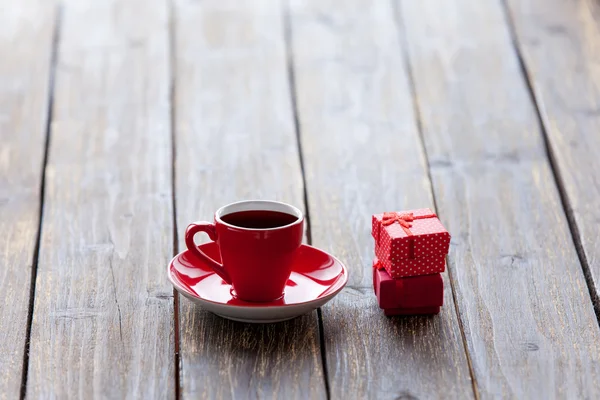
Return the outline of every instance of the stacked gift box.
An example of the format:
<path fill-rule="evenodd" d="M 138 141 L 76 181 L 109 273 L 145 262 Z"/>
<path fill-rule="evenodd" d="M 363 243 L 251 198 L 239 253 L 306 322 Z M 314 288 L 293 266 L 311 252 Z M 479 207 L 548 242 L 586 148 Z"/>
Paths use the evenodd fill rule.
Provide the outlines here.
<path fill-rule="evenodd" d="M 441 274 L 445 269 L 445 260 L 449 250 L 450 236 L 437 217 L 430 209 L 418 209 L 401 212 L 389 212 L 373 215 L 372 222 L 372 234 L 375 240 L 375 258 L 373 264 L 373 284 L 380 308 L 384 310 L 385 315 L 405 315 L 438 314 L 443 303 L 443 282 Z"/>

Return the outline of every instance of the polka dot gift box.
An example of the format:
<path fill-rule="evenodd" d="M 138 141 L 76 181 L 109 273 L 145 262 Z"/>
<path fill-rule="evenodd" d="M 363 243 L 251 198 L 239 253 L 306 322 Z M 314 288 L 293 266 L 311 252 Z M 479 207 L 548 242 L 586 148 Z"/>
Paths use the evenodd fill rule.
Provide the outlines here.
<path fill-rule="evenodd" d="M 375 240 L 377 257 L 389 275 L 394 279 L 404 277 L 439 273 L 445 271 L 445 258 L 449 251 L 450 235 L 443 226 L 435 213 L 429 209 L 418 209 L 402 212 L 389 212 L 373 215 L 372 220 L 372 235 Z"/>
<path fill-rule="evenodd" d="M 381 247 L 376 245 L 375 248 L 375 253 L 376 257 L 384 261 L 380 261 L 381 266 L 392 276 L 396 279 L 403 277 L 426 275 L 436 273 L 443 272 L 445 268 L 445 254 L 435 254 L 427 255 L 414 259 L 402 259 L 393 265 L 388 253 Z"/>

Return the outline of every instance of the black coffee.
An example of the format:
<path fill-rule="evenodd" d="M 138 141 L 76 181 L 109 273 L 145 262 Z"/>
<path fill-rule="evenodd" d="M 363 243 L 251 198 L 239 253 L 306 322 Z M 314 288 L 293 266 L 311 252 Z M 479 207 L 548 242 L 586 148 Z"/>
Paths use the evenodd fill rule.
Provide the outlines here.
<path fill-rule="evenodd" d="M 240 227 L 254 229 L 266 229 L 279 227 L 287 225 L 297 221 L 299 217 L 282 212 L 267 210 L 251 210 L 249 211 L 242 211 L 229 214 L 222 216 L 220 219 L 229 224 Z"/>

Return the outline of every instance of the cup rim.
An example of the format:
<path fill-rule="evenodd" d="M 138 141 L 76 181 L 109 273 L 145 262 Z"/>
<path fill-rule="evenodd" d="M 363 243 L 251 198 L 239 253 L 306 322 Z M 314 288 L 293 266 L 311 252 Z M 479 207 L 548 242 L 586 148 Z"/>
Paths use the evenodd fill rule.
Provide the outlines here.
<path fill-rule="evenodd" d="M 303 223 L 304 215 L 300 209 L 290 204 L 272 200 L 243 200 L 236 202 L 230 203 L 219 208 L 215 213 L 215 220 L 219 223 L 234 229 L 249 231 L 274 231 L 289 228 L 295 225 Z M 248 228 L 230 224 L 222 220 L 221 217 L 235 212 L 246 211 L 250 211 L 253 210 L 278 211 L 296 216 L 297 220 L 289 224 L 271 228 Z"/>

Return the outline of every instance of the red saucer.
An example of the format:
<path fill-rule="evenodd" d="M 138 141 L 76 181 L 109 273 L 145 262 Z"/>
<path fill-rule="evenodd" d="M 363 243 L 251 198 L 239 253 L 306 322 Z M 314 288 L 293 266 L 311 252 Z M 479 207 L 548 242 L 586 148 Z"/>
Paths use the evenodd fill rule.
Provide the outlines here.
<path fill-rule="evenodd" d="M 200 304 L 206 309 L 226 318 L 247 322 L 275 322 L 296 317 L 323 305 L 338 293 L 346 284 L 348 276 L 345 266 L 334 257 L 323 251 L 308 245 L 301 245 L 292 268 L 292 273 L 287 283 L 283 298 L 267 303 L 259 303 L 247 302 L 236 298 L 230 285 L 226 283 L 203 262 L 186 250 L 174 257 L 168 268 L 168 277 L 178 291 L 191 300 Z M 217 244 L 213 241 L 199 246 L 206 254 L 218 261 L 220 257 Z"/>

